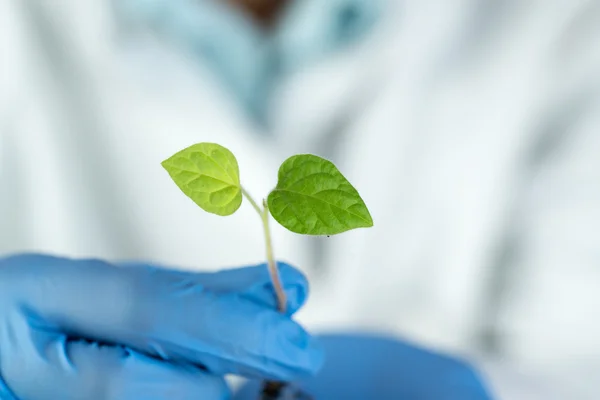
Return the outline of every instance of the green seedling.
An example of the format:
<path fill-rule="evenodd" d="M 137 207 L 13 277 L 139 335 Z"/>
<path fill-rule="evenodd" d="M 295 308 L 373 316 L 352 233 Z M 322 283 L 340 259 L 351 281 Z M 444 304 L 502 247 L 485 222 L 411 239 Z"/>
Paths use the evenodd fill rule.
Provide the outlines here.
<path fill-rule="evenodd" d="M 289 157 L 279 168 L 277 185 L 260 204 L 255 201 L 240 183 L 239 167 L 235 156 L 225 147 L 212 143 L 199 143 L 182 150 L 161 163 L 181 191 L 207 212 L 222 216 L 227 216 L 236 213 L 245 197 L 261 218 L 265 239 L 267 264 L 277 300 L 279 310 L 285 313 L 287 302 L 274 257 L 269 224 L 269 213 L 280 225 L 297 234 L 330 236 L 354 229 L 373 226 L 373 220 L 364 202 L 357 191 L 341 173 L 332 162 L 312 154 L 302 154 Z"/>

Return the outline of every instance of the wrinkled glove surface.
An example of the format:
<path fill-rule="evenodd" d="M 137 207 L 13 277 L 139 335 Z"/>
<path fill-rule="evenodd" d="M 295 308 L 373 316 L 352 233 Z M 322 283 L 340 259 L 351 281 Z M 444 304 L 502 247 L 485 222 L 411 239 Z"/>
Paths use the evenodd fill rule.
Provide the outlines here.
<path fill-rule="evenodd" d="M 19 255 L 0 260 L 0 399 L 5 400 L 122 400 L 228 399 L 231 393 L 222 376 L 231 373 L 261 379 L 298 379 L 316 373 L 322 362 L 322 353 L 312 338 L 288 316 L 277 313 L 273 292 L 265 265 L 246 267 L 214 273 L 199 273 L 171 270 L 143 264 L 115 265 L 99 260 L 74 260 L 38 255 Z M 304 303 L 307 293 L 307 281 L 298 271 L 280 263 L 283 282 L 289 299 L 290 315 Z"/>
<path fill-rule="evenodd" d="M 302 391 L 312 396 L 314 400 L 330 400 L 334 399 L 355 400 L 488 400 L 492 398 L 483 380 L 469 364 L 456 358 L 432 352 L 411 344 L 390 338 L 360 334 L 332 334 L 318 337 L 327 357 L 322 369 L 316 376 L 298 380 L 288 392 Z M 260 383 L 252 381 L 235 396 L 236 400 L 255 400 Z"/>

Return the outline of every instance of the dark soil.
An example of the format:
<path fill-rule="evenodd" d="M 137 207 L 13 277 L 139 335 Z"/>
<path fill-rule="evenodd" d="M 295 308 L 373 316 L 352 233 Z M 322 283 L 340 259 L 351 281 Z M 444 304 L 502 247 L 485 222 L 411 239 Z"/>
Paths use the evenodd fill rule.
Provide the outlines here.
<path fill-rule="evenodd" d="M 266 381 L 263 385 L 262 390 L 259 396 L 259 400 L 314 400 L 312 396 L 311 396 L 299 389 L 293 387 L 284 382 Z"/>

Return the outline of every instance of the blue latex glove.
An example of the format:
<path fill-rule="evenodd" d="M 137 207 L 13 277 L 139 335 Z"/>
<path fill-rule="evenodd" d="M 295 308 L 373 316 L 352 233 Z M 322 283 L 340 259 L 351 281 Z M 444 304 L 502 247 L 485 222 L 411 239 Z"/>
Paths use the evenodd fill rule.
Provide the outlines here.
<path fill-rule="evenodd" d="M 428 351 L 403 342 L 387 338 L 372 336 L 346 334 L 348 335 L 328 335 L 320 337 L 319 341 L 325 350 L 326 362 L 316 377 L 300 380 L 294 385 L 312 395 L 315 400 L 343 399 L 348 400 L 488 400 L 492 398 L 477 373 L 465 362 L 446 356 Z M 257 382 L 252 381 L 235 396 L 235 400 L 255 400 L 258 386 Z"/>
<path fill-rule="evenodd" d="M 249 267 L 214 273 L 197 273 L 167 270 L 145 265 L 119 267 L 97 260 L 71 260 L 38 255 L 23 255 L 0 260 L 0 400 L 43 400 L 103 400 L 114 399 L 133 400 L 226 399 L 230 395 L 222 374 L 231 373 L 258 378 L 295 379 L 315 373 L 321 363 L 321 353 L 314 341 L 298 324 L 276 311 L 266 266 Z M 286 265 L 281 265 L 282 278 L 288 295 L 290 312 L 297 310 L 307 297 L 307 284 L 301 273 Z"/>

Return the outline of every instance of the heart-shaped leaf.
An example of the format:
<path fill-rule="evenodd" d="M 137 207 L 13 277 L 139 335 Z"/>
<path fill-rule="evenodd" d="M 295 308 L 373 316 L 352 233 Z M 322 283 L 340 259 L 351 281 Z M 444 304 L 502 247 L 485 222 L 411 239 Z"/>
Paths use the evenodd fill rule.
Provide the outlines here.
<path fill-rule="evenodd" d="M 317 156 L 308 154 L 294 155 L 286 160 L 279 169 L 277 187 L 268 195 L 268 207 L 275 220 L 292 232 L 311 235 L 333 235 L 357 228 L 373 226 L 373 220 L 364 202 L 356 190 L 340 172 L 332 162 Z"/>
<path fill-rule="evenodd" d="M 209 143 L 200 143 L 191 146 L 175 154 L 161 163 L 178 187 L 201 208 L 208 212 L 223 216 L 231 215 L 240 207 L 242 200 L 242 193 L 240 183 L 238 163 L 234 155 L 227 149 L 217 144 Z"/>

